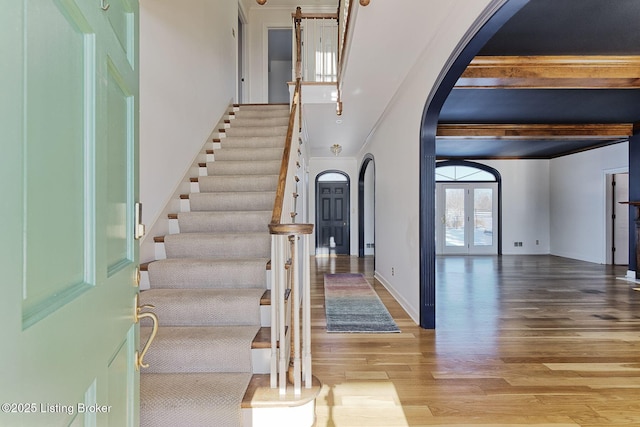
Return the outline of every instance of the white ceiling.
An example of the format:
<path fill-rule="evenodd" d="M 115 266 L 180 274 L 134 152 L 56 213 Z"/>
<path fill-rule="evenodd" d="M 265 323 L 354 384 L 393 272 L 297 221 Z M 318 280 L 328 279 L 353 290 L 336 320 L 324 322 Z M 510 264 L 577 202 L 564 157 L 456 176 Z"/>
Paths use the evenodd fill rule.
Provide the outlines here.
<path fill-rule="evenodd" d="M 350 32 L 353 36 L 349 43 L 348 61 L 344 70 L 342 86 L 343 115 L 337 117 L 335 103 L 317 104 L 305 103 L 305 123 L 311 157 L 332 157 L 329 147 L 336 143 L 344 147 L 340 157 L 357 157 L 369 136 L 408 74 L 434 38 L 440 26 L 452 9 L 469 0 L 402 0 L 402 7 L 398 7 L 398 1 L 373 0 L 366 8 L 353 0 L 353 23 Z M 267 0 L 266 6 L 258 6 L 255 0 L 240 0 L 245 8 L 260 7 L 303 7 L 337 6 L 338 0 Z M 415 36 L 415 28 L 421 28 L 420 38 Z M 425 102 L 429 93 L 424 93 Z"/>
<path fill-rule="evenodd" d="M 350 31 L 353 36 L 349 43 L 348 61 L 344 71 L 342 87 L 343 114 L 339 118 L 335 112 L 335 104 L 323 105 L 305 105 L 306 123 L 310 140 L 311 157 L 331 157 L 329 147 L 336 143 L 343 146 L 342 157 L 357 157 L 368 138 L 407 76 L 434 37 L 439 22 L 445 19 L 450 9 L 437 0 L 403 0 L 401 8 L 396 1 L 374 0 L 365 8 L 354 2 L 354 25 Z M 415 28 L 421 28 L 421 37 L 415 37 Z M 424 93 L 425 102 L 429 93 Z"/>

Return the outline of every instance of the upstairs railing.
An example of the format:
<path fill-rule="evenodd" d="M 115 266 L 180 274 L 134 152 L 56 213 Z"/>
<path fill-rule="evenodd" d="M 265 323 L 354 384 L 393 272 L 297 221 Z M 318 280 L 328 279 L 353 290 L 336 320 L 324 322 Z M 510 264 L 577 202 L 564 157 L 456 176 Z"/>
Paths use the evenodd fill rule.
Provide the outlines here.
<path fill-rule="evenodd" d="M 313 230 L 313 225 L 296 223 L 299 178 L 297 174 L 300 166 L 299 159 L 300 153 L 299 144 L 293 152 L 294 141 L 298 145 L 300 140 L 301 82 L 301 31 L 300 27 L 301 13 L 299 7 L 295 19 L 297 52 L 296 71 L 296 85 L 291 104 L 290 116 L 273 211 L 269 229 L 272 237 L 271 244 L 271 350 L 270 383 L 272 388 L 279 388 L 280 394 L 286 394 L 288 381 L 293 385 L 294 393 L 300 395 L 303 382 L 306 389 L 312 387 L 312 367 L 311 344 L 309 237 Z"/>
<path fill-rule="evenodd" d="M 337 82 L 338 74 L 338 57 L 339 45 L 338 16 L 336 13 L 330 14 L 312 13 L 314 14 L 301 14 L 301 38 L 302 42 L 301 47 L 301 79 L 306 82 L 328 82 L 333 83 Z"/>

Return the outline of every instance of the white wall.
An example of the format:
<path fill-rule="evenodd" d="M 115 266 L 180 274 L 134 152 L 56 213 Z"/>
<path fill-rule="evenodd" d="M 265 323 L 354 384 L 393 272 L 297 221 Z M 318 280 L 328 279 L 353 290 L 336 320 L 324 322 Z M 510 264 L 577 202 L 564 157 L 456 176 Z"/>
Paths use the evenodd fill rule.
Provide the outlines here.
<path fill-rule="evenodd" d="M 190 0 L 186 3 L 172 0 L 140 0 L 140 198 L 143 204 L 143 222 L 149 227 L 154 224 L 203 145 L 225 110 L 233 100 L 236 88 L 236 65 L 237 47 L 236 40 L 232 33 L 237 31 L 237 2 L 226 0 Z M 143 248 L 140 256 L 143 261 L 149 256 Z M 142 243 L 149 242 L 153 237 L 148 234 Z"/>
<path fill-rule="evenodd" d="M 316 200 L 316 190 L 315 185 L 317 176 L 321 173 L 328 170 L 338 170 L 344 172 L 349 176 L 350 187 L 350 255 L 358 255 L 358 185 L 358 166 L 355 158 L 351 158 L 334 157 L 332 158 L 309 158 L 309 169 L 308 180 L 309 185 L 308 192 L 308 199 L 310 215 L 309 221 L 315 224 Z M 315 243 L 316 235 L 314 226 L 314 232 L 310 239 L 310 250 L 311 254 L 315 254 Z"/>
<path fill-rule="evenodd" d="M 496 168 L 502 177 L 502 239 L 504 255 L 517 254 L 548 254 L 550 250 L 550 241 L 549 228 L 550 224 L 549 177 L 549 160 L 493 160 L 477 162 Z M 515 241 L 524 243 L 522 247 L 513 247 Z"/>
<path fill-rule="evenodd" d="M 628 168 L 628 142 L 559 158 L 550 161 L 550 200 L 551 216 L 550 229 L 552 254 L 596 263 L 605 263 L 607 247 L 605 227 L 606 223 L 606 172 Z"/>
<path fill-rule="evenodd" d="M 428 96 L 448 58 L 461 38 L 487 5 L 489 1 L 463 1 L 425 2 L 423 7 L 427 9 L 421 15 L 423 32 L 421 36 L 428 40 L 422 53 L 395 95 L 361 153 L 371 152 L 376 160 L 375 210 L 376 226 L 376 276 L 417 323 L 419 318 L 419 141 L 422 113 Z"/>

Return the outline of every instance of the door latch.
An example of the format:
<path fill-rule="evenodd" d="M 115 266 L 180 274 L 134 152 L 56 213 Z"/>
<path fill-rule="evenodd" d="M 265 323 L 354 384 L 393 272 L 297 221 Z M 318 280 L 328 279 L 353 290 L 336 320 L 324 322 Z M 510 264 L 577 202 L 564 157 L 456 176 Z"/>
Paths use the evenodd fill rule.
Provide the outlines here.
<path fill-rule="evenodd" d="M 135 205 L 134 222 L 134 236 L 135 240 L 139 240 L 144 236 L 146 231 L 145 226 L 142 222 L 142 203 L 136 201 Z"/>

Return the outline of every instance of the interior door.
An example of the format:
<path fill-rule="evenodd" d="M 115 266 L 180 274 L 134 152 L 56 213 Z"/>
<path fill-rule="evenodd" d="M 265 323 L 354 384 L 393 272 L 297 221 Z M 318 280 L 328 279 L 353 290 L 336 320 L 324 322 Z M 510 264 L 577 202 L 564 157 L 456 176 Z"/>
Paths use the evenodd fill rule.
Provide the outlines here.
<path fill-rule="evenodd" d="M 612 252 L 613 264 L 618 265 L 627 265 L 629 262 L 629 207 L 619 203 L 629 200 L 629 173 L 613 174 L 613 181 L 616 185 L 613 185 L 612 224 L 613 228 L 612 235 Z"/>
<path fill-rule="evenodd" d="M 3 219 L 0 223 L 0 267 L 2 271 L 0 379 L 0 426 L 133 426 L 138 424 L 138 375 L 136 369 L 137 328 L 134 322 L 136 289 L 137 243 L 134 237 L 134 207 L 137 197 L 138 56 L 137 52 L 138 8 L 136 0 L 5 0 L 0 18 L 0 46 L 3 53 L 0 110 L 2 149 L 0 160 L 0 191 L 3 201 Z"/>
<path fill-rule="evenodd" d="M 318 182 L 318 210 L 317 227 L 318 231 L 317 242 L 318 252 L 322 253 L 349 254 L 350 249 L 349 244 L 349 186 L 348 182 Z"/>
<path fill-rule="evenodd" d="M 437 184 L 436 245 L 440 254 L 497 254 L 497 183 L 457 183 L 455 184 Z"/>

